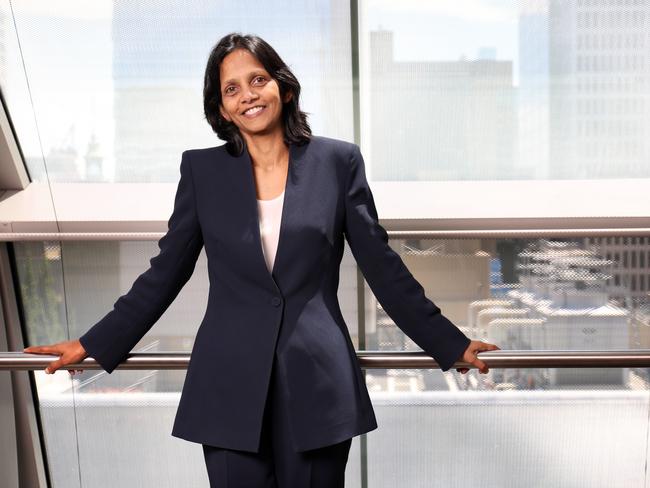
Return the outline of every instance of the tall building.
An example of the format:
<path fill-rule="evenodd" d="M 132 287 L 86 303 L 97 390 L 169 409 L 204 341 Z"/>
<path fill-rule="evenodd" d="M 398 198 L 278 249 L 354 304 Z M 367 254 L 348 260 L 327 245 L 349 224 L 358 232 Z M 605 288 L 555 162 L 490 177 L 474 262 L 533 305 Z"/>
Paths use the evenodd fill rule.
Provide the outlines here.
<path fill-rule="evenodd" d="M 650 177 L 650 68 L 650 53 L 647 33 L 650 22 L 650 3 L 633 1 L 585 0 L 567 1 L 551 0 L 549 4 L 550 137 L 549 158 L 549 177 L 554 178 L 591 178 Z"/>
<path fill-rule="evenodd" d="M 514 89 L 512 85 L 512 62 L 488 59 L 495 56 L 493 49 L 482 48 L 481 52 L 486 59 L 447 61 L 396 61 L 393 54 L 393 32 L 385 30 L 370 31 L 371 70 L 370 75 L 370 122 L 372 165 L 372 179 L 376 181 L 492 179 L 509 179 L 517 176 L 514 164 L 515 118 Z"/>

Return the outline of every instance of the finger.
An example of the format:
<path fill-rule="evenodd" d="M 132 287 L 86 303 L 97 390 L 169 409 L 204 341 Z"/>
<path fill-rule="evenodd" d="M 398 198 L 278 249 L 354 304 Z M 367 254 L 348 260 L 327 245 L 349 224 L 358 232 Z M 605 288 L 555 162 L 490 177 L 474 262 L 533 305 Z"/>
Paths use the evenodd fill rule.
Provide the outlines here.
<path fill-rule="evenodd" d="M 29 348 L 28 348 L 23 352 L 26 352 L 40 354 L 49 354 L 58 355 L 62 354 L 58 349 L 57 347 L 51 346 L 33 346 Z"/>
<path fill-rule="evenodd" d="M 479 359 L 477 359 L 471 363 L 475 365 L 476 365 L 478 369 L 479 369 L 481 373 L 486 374 L 489 370 L 489 369 L 485 363 Z"/>
<path fill-rule="evenodd" d="M 63 365 L 63 361 L 62 360 L 58 360 L 51 363 L 46 367 L 45 372 L 48 374 L 53 374 L 57 370 Z"/>

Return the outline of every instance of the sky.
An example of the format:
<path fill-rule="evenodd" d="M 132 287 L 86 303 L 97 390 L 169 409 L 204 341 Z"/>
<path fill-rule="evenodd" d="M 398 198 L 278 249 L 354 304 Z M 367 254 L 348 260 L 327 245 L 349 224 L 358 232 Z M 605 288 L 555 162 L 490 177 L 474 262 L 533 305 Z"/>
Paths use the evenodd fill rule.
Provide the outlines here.
<path fill-rule="evenodd" d="M 496 49 L 496 59 L 513 61 L 513 84 L 517 86 L 518 58 L 518 17 L 520 13 L 519 3 L 512 0 L 438 0 L 432 1 L 404 0 L 397 2 L 390 0 L 373 0 L 363 2 L 362 9 L 366 24 L 365 30 L 375 30 L 381 28 L 394 31 L 394 56 L 397 61 L 455 61 L 463 57 L 469 60 L 476 59 L 480 48 L 489 47 Z"/>

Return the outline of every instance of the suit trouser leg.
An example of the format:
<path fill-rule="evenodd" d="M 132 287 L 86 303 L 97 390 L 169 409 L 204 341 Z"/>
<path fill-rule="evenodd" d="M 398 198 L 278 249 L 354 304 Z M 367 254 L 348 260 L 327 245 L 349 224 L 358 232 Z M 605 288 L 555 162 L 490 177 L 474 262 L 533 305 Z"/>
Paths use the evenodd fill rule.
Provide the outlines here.
<path fill-rule="evenodd" d="M 272 418 L 271 391 L 274 383 L 271 383 L 266 403 L 261 433 L 259 449 L 257 453 L 221 448 L 203 444 L 203 450 L 211 488 L 278 488 L 275 475 L 274 462 L 270 432 Z"/>
<path fill-rule="evenodd" d="M 287 397 L 283 394 L 284 389 L 280 387 L 280 375 L 272 374 L 274 388 L 269 399 L 272 406 L 271 413 L 270 431 L 274 457 L 275 473 L 279 488 L 343 488 L 345 480 L 345 469 L 352 440 L 351 438 L 336 444 L 316 449 L 299 452 L 294 451 L 291 438 L 291 429 Z M 274 370 L 279 371 L 275 365 Z"/>
<path fill-rule="evenodd" d="M 291 431 L 288 414 L 287 401 L 279 384 L 276 374 L 277 369 L 274 363 L 264 415 L 259 452 L 255 453 L 225 449 L 204 445 L 203 447 L 211 488 L 344 488 L 345 471 L 352 439 L 329 446 L 301 452 L 294 451 L 291 440 Z"/>

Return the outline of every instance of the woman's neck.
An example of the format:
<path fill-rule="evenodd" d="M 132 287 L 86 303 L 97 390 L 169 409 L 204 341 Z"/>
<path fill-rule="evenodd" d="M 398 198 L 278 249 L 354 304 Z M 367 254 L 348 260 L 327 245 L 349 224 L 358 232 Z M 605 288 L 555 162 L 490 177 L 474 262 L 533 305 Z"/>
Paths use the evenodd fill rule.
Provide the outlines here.
<path fill-rule="evenodd" d="M 272 135 L 264 135 L 246 138 L 246 144 L 252 162 L 254 166 L 269 169 L 283 165 L 287 158 L 288 152 L 288 148 L 283 139 L 283 134 L 274 134 Z"/>

